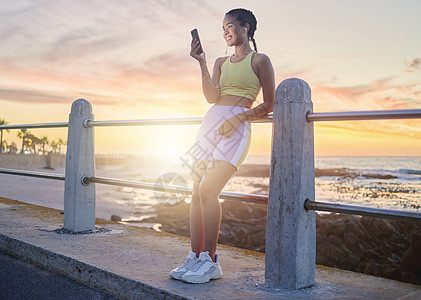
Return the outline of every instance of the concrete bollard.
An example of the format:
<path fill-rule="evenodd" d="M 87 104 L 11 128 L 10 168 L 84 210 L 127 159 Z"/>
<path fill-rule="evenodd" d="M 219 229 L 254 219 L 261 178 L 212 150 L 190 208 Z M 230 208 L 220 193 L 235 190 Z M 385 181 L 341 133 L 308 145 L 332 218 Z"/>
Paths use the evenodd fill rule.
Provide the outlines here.
<path fill-rule="evenodd" d="M 296 78 L 292 78 L 283 81 L 277 88 L 273 116 L 273 126 L 271 164 L 266 241 L 265 278 L 267 282 L 277 287 L 293 290 L 312 286 L 315 280 L 316 238 L 315 211 L 305 211 L 304 204 L 306 199 L 314 200 L 315 196 L 314 169 L 314 137 L 313 122 L 306 122 L 306 112 L 312 112 L 311 90 L 306 82 Z"/>
<path fill-rule="evenodd" d="M 94 162 L 94 135 L 93 128 L 85 128 L 83 124 L 84 120 L 89 119 L 93 120 L 92 108 L 90 103 L 83 99 L 79 99 L 73 102 L 69 118 L 65 178 L 64 203 L 64 228 L 74 232 L 78 232 L 95 229 L 95 184 L 82 185 L 82 177 L 85 176 L 89 177 L 94 176 L 95 169 Z"/>

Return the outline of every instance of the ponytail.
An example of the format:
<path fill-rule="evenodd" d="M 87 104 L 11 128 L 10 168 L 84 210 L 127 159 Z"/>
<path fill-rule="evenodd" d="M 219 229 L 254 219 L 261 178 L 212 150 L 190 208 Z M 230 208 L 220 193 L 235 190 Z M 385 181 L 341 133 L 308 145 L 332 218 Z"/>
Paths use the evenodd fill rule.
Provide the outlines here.
<path fill-rule="evenodd" d="M 256 52 L 258 52 L 257 47 L 256 41 L 255 40 L 253 36 L 251 39 L 251 40 L 253 43 L 254 48 Z"/>

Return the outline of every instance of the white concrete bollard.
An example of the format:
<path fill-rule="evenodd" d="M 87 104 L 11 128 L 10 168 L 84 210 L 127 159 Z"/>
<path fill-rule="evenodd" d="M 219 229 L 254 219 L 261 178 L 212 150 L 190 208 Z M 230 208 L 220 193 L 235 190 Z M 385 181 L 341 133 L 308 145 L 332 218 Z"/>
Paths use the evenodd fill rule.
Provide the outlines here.
<path fill-rule="evenodd" d="M 292 78 L 283 81 L 277 88 L 273 116 L 273 128 L 269 196 L 266 241 L 265 277 L 266 281 L 274 286 L 292 290 L 313 286 L 315 279 L 316 239 L 315 211 L 305 211 L 304 204 L 306 199 L 314 200 L 315 196 L 314 169 L 314 137 L 313 122 L 306 122 L 306 114 L 313 111 L 310 88 L 306 82 L 296 78 Z"/>
<path fill-rule="evenodd" d="M 93 128 L 85 128 L 83 124 L 84 120 L 89 119 L 93 120 L 92 108 L 90 103 L 83 99 L 79 99 L 73 102 L 69 118 L 65 178 L 64 203 L 64 228 L 73 232 L 78 232 L 95 229 L 95 184 L 82 185 L 82 177 L 85 176 L 89 177 L 94 176 L 95 172 L 94 157 L 94 135 Z"/>

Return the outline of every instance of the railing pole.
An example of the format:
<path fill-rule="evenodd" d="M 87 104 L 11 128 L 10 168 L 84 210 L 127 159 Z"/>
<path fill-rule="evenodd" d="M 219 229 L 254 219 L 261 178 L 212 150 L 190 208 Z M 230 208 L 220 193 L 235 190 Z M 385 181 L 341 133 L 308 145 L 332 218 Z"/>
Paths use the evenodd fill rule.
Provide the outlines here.
<path fill-rule="evenodd" d="M 93 128 L 85 128 L 83 124 L 84 120 L 93 118 L 91 103 L 83 99 L 79 99 L 73 102 L 69 118 L 68 129 L 68 137 L 66 161 L 64 201 L 64 228 L 74 232 L 78 232 L 95 229 L 95 184 L 82 185 L 82 176 L 95 176 L 94 157 L 94 135 Z"/>
<path fill-rule="evenodd" d="M 265 280 L 274 286 L 292 290 L 313 286 L 315 279 L 316 237 L 315 218 L 315 211 L 305 211 L 304 203 L 307 198 L 311 200 L 315 198 L 314 169 L 314 140 L 313 123 L 305 121 L 307 112 L 312 112 L 311 90 L 307 83 L 301 79 L 292 78 L 283 81 L 277 88 L 273 117 L 273 130 L 269 195 L 266 239 Z"/>

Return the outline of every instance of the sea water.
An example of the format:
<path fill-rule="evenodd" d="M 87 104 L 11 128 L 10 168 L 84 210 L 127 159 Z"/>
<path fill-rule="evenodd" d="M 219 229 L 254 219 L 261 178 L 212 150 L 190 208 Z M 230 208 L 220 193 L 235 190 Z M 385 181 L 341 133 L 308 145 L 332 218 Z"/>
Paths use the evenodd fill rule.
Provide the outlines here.
<path fill-rule="evenodd" d="M 349 204 L 364 205 L 373 207 L 404 210 L 415 211 L 421 211 L 421 157 L 317 157 L 315 164 L 316 167 L 322 169 L 346 169 L 358 176 L 342 177 L 329 176 L 316 178 L 316 200 L 321 201 Z"/>
<path fill-rule="evenodd" d="M 323 170 L 340 170 L 349 176 L 324 176 L 315 178 L 315 189 L 316 201 L 353 205 L 363 205 L 380 208 L 405 210 L 414 211 L 421 211 L 421 157 L 315 157 L 315 168 Z M 270 157 L 260 157 L 249 157 L 248 164 L 270 164 Z M 264 180 L 260 183 L 269 184 L 269 180 Z"/>
<path fill-rule="evenodd" d="M 324 176 L 315 178 L 315 201 L 399 210 L 421 212 L 421 157 L 315 157 L 315 167 L 324 170 L 341 170 L 341 176 Z M 133 208 L 133 213 L 130 218 L 134 220 L 141 218 L 144 213 L 153 213 L 153 205 L 160 204 L 172 204 L 182 201 L 190 202 L 191 196 L 183 195 L 177 195 L 149 190 L 145 190 L 130 188 L 118 188 L 122 196 L 114 200 L 120 205 L 127 205 Z M 233 176 L 225 186 L 224 191 L 251 194 L 268 195 L 269 185 L 269 177 L 253 177 Z M 160 173 L 175 173 L 185 177 L 187 186 L 192 189 L 192 182 L 188 175 L 189 170 L 175 169 L 170 168 L 166 170 L 155 170 L 155 174 L 133 170 L 133 176 L 130 176 L 130 180 L 135 180 L 153 182 L 159 182 Z M 248 156 L 244 163 L 247 164 L 270 165 L 270 156 Z M 142 174 L 149 174 L 145 178 Z"/>

